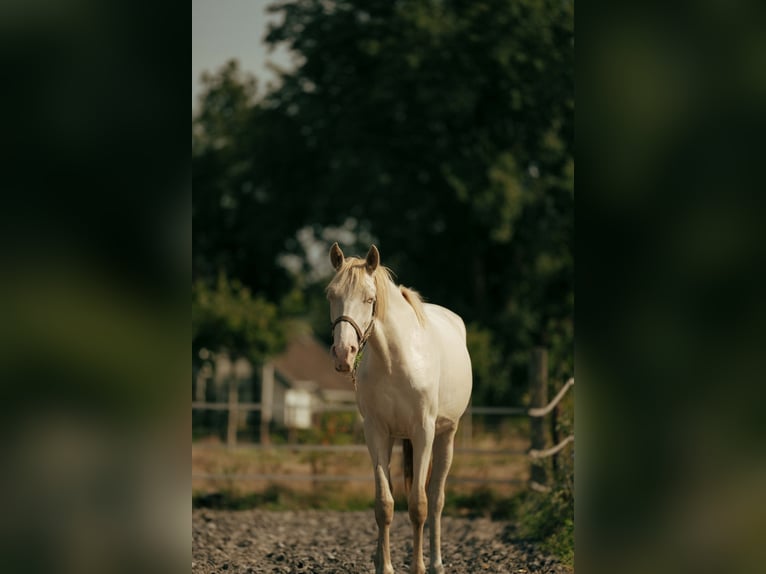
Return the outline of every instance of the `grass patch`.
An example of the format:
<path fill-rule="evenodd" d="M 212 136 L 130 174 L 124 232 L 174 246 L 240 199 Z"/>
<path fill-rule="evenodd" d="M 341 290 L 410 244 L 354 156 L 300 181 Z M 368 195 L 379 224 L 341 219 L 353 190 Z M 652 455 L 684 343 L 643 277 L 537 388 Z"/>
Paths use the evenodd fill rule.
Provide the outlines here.
<path fill-rule="evenodd" d="M 232 488 L 225 488 L 215 492 L 197 492 L 193 494 L 192 503 L 193 508 L 206 508 L 226 510 L 244 510 L 256 508 L 275 511 L 305 509 L 344 511 L 350 511 L 370 509 L 374 507 L 374 502 L 372 497 L 368 495 L 356 495 L 339 492 L 337 488 L 332 488 L 327 485 L 318 485 L 310 491 L 297 491 L 281 485 L 271 484 L 261 491 L 242 492 Z"/>
<path fill-rule="evenodd" d="M 534 541 L 539 544 L 541 549 L 556 556 L 566 565 L 573 566 L 574 560 L 574 512 L 573 499 L 565 489 L 556 489 L 549 493 L 540 493 L 533 491 L 526 491 L 520 494 L 515 498 L 513 503 L 516 515 L 517 529 L 516 533 L 519 538 Z"/>
<path fill-rule="evenodd" d="M 192 499 L 193 508 L 206 508 L 230 510 L 241 510 L 259 508 L 267 510 L 295 510 L 308 508 L 325 510 L 348 511 L 374 509 L 374 492 L 350 492 L 333 485 L 320 484 L 307 491 L 294 489 L 278 484 L 271 484 L 261 491 L 242 491 L 230 486 L 225 487 L 213 492 L 201 491 L 194 492 Z M 515 518 L 519 499 L 509 497 L 487 488 L 480 488 L 468 493 L 456 493 L 446 492 L 444 515 L 470 518 L 485 517 L 495 520 L 511 520 Z M 400 510 L 407 510 L 407 499 L 403 492 L 397 492 L 395 498 L 395 509 Z"/>
<path fill-rule="evenodd" d="M 469 493 L 453 493 L 447 492 L 445 502 L 444 511 L 445 515 L 471 518 L 484 517 L 496 520 L 511 520 L 515 517 L 516 499 L 501 494 L 487 487 L 481 487 Z"/>

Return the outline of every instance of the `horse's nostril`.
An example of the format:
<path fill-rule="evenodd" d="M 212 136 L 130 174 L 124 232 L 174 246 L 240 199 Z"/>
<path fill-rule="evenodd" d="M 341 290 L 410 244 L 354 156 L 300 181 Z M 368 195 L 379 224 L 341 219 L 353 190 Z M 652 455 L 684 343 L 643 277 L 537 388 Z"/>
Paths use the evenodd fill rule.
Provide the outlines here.
<path fill-rule="evenodd" d="M 335 345 L 332 345 L 331 348 L 331 352 L 334 357 L 337 357 L 337 353 L 336 350 Z"/>

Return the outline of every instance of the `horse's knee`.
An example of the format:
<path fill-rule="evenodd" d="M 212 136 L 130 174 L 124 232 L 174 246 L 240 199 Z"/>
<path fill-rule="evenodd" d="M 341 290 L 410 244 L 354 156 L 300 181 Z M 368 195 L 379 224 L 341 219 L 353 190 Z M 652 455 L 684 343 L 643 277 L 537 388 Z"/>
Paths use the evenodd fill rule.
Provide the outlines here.
<path fill-rule="evenodd" d="M 394 502 L 386 475 L 382 468 L 377 468 L 377 483 L 376 494 L 375 515 L 378 526 L 387 526 L 391 524 L 393 518 L 394 508 Z"/>
<path fill-rule="evenodd" d="M 385 496 L 377 498 L 375 508 L 375 515 L 378 526 L 389 526 L 392 522 L 394 510 L 394 502 L 390 495 L 387 497 Z"/>
<path fill-rule="evenodd" d="M 417 492 L 413 489 L 408 504 L 408 509 L 410 518 L 413 524 L 422 524 L 425 520 L 427 515 L 428 507 L 427 499 L 424 491 Z"/>

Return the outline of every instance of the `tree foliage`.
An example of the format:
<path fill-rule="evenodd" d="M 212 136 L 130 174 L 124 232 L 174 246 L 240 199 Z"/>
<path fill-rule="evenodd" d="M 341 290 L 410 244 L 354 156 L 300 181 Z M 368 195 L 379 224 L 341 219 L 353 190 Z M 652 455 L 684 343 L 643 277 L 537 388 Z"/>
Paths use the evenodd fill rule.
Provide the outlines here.
<path fill-rule="evenodd" d="M 244 286 L 237 280 L 229 281 L 224 274 L 220 274 L 214 286 L 208 285 L 205 281 L 199 280 L 192 287 L 192 343 L 193 349 L 207 348 L 216 351 L 224 349 L 236 357 L 246 357 L 257 364 L 277 352 L 281 351 L 285 344 L 285 330 L 283 322 L 279 320 L 278 307 L 260 297 L 254 297 L 248 288 Z"/>
<path fill-rule="evenodd" d="M 295 67 L 281 75 L 279 88 L 258 97 L 255 84 L 232 63 L 210 78 L 200 113 L 193 120 L 194 215 L 194 277 L 213 277 L 220 269 L 275 302 L 297 283 L 279 262 L 280 254 L 306 255 L 295 234 L 308 226 L 321 238 L 322 230 L 354 220 L 358 231 L 376 237 L 385 263 L 395 270 L 401 281 L 417 288 L 428 299 L 456 310 L 472 327 L 477 400 L 511 400 L 508 379 L 524 382 L 528 349 L 539 344 L 553 349 L 554 378 L 572 373 L 573 297 L 573 3 L 559 0 L 478 1 L 452 0 L 293 0 L 271 6 L 282 18 L 267 34 L 267 43 L 288 46 L 295 55 Z M 322 293 L 304 284 L 306 292 Z"/>

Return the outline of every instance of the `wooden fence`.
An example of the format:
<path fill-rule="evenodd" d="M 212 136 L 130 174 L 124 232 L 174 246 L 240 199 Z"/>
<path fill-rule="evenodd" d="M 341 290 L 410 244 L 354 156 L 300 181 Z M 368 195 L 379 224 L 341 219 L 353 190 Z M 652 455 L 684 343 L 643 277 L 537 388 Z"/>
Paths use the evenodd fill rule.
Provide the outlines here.
<path fill-rule="evenodd" d="M 461 421 L 461 435 L 464 443 L 470 444 L 473 416 L 482 415 L 530 418 L 530 449 L 524 450 L 478 448 L 459 446 L 455 447 L 455 454 L 461 456 L 484 455 L 514 455 L 527 457 L 530 465 L 530 479 L 528 486 L 537 490 L 548 490 L 550 481 L 544 460 L 557 454 L 574 442 L 574 434 L 558 439 L 555 422 L 547 424 L 549 415 L 556 417 L 556 407 L 574 385 L 574 378 L 570 378 L 560 389 L 552 400 L 548 401 L 547 353 L 544 349 L 533 349 L 530 362 L 531 391 L 529 407 L 469 407 Z M 368 451 L 364 444 L 341 445 L 311 444 L 258 444 L 237 445 L 236 440 L 236 424 L 240 412 L 260 412 L 264 410 L 261 403 L 237 402 L 235 393 L 230 393 L 228 403 L 192 402 L 192 410 L 228 411 L 227 444 L 192 443 L 192 450 L 221 449 L 259 453 L 268 452 L 347 453 Z M 234 474 L 192 473 L 192 480 L 275 481 L 300 481 L 323 482 L 374 481 L 372 473 L 361 475 L 273 474 Z M 450 476 L 448 482 L 458 484 L 465 483 L 488 484 L 494 483 L 511 484 L 528 484 L 523 480 Z M 313 410 L 320 413 L 335 412 L 358 413 L 356 406 L 336 405 L 322 405 Z M 396 445 L 394 450 L 401 450 L 401 445 Z"/>

